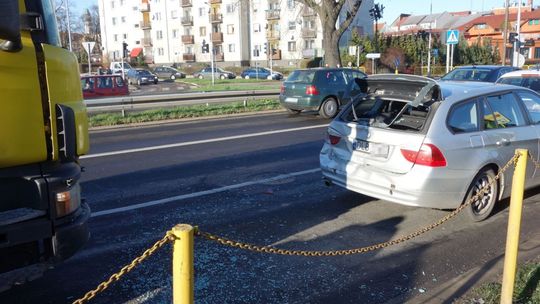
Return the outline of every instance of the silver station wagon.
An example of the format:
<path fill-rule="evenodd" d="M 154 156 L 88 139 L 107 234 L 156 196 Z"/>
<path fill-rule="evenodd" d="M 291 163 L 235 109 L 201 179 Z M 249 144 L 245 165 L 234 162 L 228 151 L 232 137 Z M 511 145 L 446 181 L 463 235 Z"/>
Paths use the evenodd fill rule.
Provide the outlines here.
<path fill-rule="evenodd" d="M 516 148 L 528 149 L 533 158 L 537 160 L 540 140 L 540 95 L 528 89 L 515 86 L 489 83 L 444 81 L 440 82 L 420 76 L 398 75 L 376 75 L 358 82 L 365 95 L 357 97 L 342 110 L 329 126 L 327 139 L 320 153 L 320 164 L 326 185 L 334 184 L 368 196 L 406 205 L 443 209 L 455 209 L 494 179 L 496 174 L 513 156 Z M 509 196 L 513 170 L 508 170 L 499 182 L 493 184 L 482 197 L 466 209 L 473 220 L 480 221 L 489 216 L 498 200 Z M 540 184 L 540 172 L 536 172 L 534 164 L 528 161 L 526 188 Z"/>

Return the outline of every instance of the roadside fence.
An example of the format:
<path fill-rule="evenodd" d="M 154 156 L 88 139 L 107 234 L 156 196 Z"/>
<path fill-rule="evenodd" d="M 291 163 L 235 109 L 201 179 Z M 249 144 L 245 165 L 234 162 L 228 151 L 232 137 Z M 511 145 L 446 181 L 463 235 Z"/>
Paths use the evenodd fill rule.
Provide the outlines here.
<path fill-rule="evenodd" d="M 74 301 L 73 304 L 82 304 L 88 302 L 111 286 L 161 248 L 169 243 L 173 244 L 172 273 L 173 277 L 173 304 L 190 304 L 194 302 L 194 238 L 199 237 L 226 246 L 260 253 L 312 257 L 339 256 L 361 254 L 400 244 L 417 237 L 434 229 L 454 218 L 462 211 L 483 197 L 490 187 L 500 179 L 509 168 L 514 167 L 506 248 L 501 299 L 501 304 L 511 304 L 516 271 L 521 216 L 527 160 L 529 157 L 536 167 L 540 169 L 540 163 L 529 155 L 527 150 L 517 149 L 515 154 L 498 172 L 495 177 L 483 188 L 459 207 L 444 217 L 433 223 L 406 235 L 388 241 L 367 246 L 343 250 L 329 250 L 315 251 L 282 249 L 271 246 L 262 246 L 233 240 L 207 232 L 201 231 L 198 227 L 185 224 L 180 224 L 167 231 L 164 236 L 131 262 L 112 275 L 106 280 L 80 298 Z"/>

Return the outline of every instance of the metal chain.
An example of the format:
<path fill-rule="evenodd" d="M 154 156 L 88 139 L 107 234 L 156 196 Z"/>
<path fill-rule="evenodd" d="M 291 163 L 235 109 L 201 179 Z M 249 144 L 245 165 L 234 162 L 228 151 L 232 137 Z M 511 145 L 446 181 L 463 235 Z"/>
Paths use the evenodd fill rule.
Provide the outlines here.
<path fill-rule="evenodd" d="M 133 260 L 130 264 L 125 265 L 121 270 L 114 274 L 110 276 L 108 280 L 105 281 L 98 285 L 95 289 L 88 292 L 81 298 L 76 300 L 71 304 L 82 304 L 87 302 L 96 296 L 97 294 L 102 292 L 109 287 L 111 283 L 118 281 L 121 277 L 129 272 L 134 268 L 140 264 L 146 259 L 166 244 L 176 239 L 176 237 L 172 234 L 172 230 L 166 232 L 165 236 L 160 240 L 156 242 L 153 246 L 146 250 L 139 256 Z"/>
<path fill-rule="evenodd" d="M 292 250 L 282 249 L 270 246 L 262 246 L 240 242 L 197 230 L 196 235 L 223 245 L 261 253 L 267 253 L 285 255 L 318 257 L 325 256 L 337 256 L 358 254 L 365 253 L 398 244 L 414 238 L 436 228 L 457 215 L 464 209 L 479 199 L 484 195 L 488 188 L 492 186 L 504 173 L 513 164 L 515 164 L 520 156 L 519 154 L 515 154 L 503 167 L 497 174 L 494 179 L 489 182 L 486 186 L 456 209 L 438 221 L 421 229 L 407 235 L 385 242 L 363 247 L 351 249 L 330 251 L 316 251 Z"/>
<path fill-rule="evenodd" d="M 540 169 L 540 162 L 537 161 L 529 151 L 528 156 L 531 160 L 535 166 L 537 168 L 535 169 Z"/>

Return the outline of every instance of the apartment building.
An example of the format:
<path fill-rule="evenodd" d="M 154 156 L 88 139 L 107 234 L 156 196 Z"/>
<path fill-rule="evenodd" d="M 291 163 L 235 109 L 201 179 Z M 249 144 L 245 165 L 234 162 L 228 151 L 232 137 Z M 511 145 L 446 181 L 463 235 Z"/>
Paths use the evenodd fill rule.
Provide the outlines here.
<path fill-rule="evenodd" d="M 100 13 L 104 52 L 110 59 L 119 58 L 122 42 L 127 42 L 132 55 L 142 52 L 147 63 L 164 64 L 198 62 L 210 62 L 212 52 L 203 52 L 203 45 L 208 44 L 210 50 L 214 49 L 214 58 L 218 65 L 253 65 L 257 62 L 266 66 L 271 62 L 276 65 L 295 65 L 302 59 L 323 56 L 321 22 L 315 12 L 293 0 L 109 0 L 99 0 Z M 340 43 L 345 47 L 353 31 L 366 35 L 372 35 L 372 22 L 369 16 L 369 10 L 373 5 L 373 0 L 363 1 L 359 12 Z M 342 14 L 337 24 L 341 24 L 345 14 Z"/>

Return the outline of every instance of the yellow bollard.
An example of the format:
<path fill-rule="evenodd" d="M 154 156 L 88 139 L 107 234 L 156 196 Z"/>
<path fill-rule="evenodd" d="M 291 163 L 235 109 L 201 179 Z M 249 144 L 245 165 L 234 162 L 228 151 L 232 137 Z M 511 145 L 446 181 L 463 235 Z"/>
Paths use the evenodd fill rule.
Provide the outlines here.
<path fill-rule="evenodd" d="M 501 297 L 500 304 L 512 304 L 512 299 L 516 272 L 518 249 L 520 229 L 522 208 L 526 170 L 528 150 L 524 149 L 517 149 L 516 152 L 519 156 L 515 169 L 513 177 L 508 226 L 505 256 Z"/>
<path fill-rule="evenodd" d="M 398 75 L 399 74 L 398 69 L 395 69 L 395 74 Z"/>
<path fill-rule="evenodd" d="M 194 229 L 192 226 L 185 224 L 179 224 L 172 229 L 173 233 L 176 238 L 173 245 L 173 304 L 194 304 Z"/>

